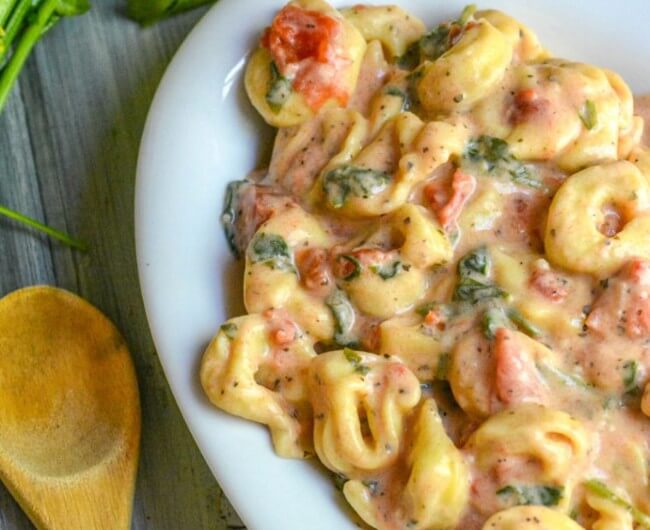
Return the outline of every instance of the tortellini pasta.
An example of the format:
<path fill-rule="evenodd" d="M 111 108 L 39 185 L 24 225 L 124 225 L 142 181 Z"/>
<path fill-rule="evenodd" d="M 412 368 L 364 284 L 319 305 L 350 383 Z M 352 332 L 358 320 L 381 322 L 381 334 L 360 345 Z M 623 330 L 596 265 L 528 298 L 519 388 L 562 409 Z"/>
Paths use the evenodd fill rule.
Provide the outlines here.
<path fill-rule="evenodd" d="M 379 40 L 387 50 L 389 57 L 393 58 L 402 56 L 406 51 L 409 45 L 420 38 L 424 33 L 426 28 L 423 22 L 397 5 L 381 6 L 358 5 L 342 11 L 343 16 L 355 26 L 367 41 Z"/>
<path fill-rule="evenodd" d="M 567 490 L 585 462 L 589 445 L 589 433 L 582 423 L 563 412 L 534 404 L 525 404 L 516 408 L 503 411 L 491 417 L 470 437 L 466 448 L 474 454 L 477 467 L 482 470 L 492 469 L 504 456 L 521 458 L 525 462 L 535 462 L 538 466 L 533 477 L 541 483 L 562 485 Z"/>
<path fill-rule="evenodd" d="M 650 187 L 647 180 L 637 167 L 625 160 L 588 168 L 569 177 L 557 192 L 550 207 L 544 242 L 546 251 L 551 261 L 570 270 L 587 273 L 600 277 L 609 276 L 622 267 L 625 262 L 635 257 L 650 258 Z M 623 228 L 612 236 L 601 233 L 601 227 L 605 219 L 605 210 L 609 206 L 622 218 Z"/>
<path fill-rule="evenodd" d="M 367 472 L 379 471 L 393 464 L 399 457 L 406 415 L 416 407 L 420 399 L 420 384 L 416 377 L 399 361 L 349 349 L 321 354 L 312 362 L 309 375 L 315 422 L 314 441 L 316 451 L 322 463 L 331 470 L 352 477 L 362 476 Z"/>
<path fill-rule="evenodd" d="M 418 98 L 424 108 L 429 112 L 436 114 L 445 114 L 454 111 L 467 110 L 493 90 L 501 80 L 512 60 L 513 49 L 507 37 L 483 18 L 466 31 L 457 44 L 433 62 L 426 62 L 421 68 L 421 77 L 417 84 Z"/>
<path fill-rule="evenodd" d="M 452 256 L 451 244 L 437 221 L 424 208 L 409 204 L 405 204 L 394 213 L 389 223 L 384 223 L 369 241 L 381 239 L 390 241 L 395 238 L 402 241 L 401 246 L 393 252 L 377 252 L 377 262 L 361 267 L 358 273 L 345 282 L 345 288 L 352 302 L 360 309 L 370 315 L 385 318 L 389 318 L 407 309 L 420 299 L 426 285 L 426 269 L 447 262 Z"/>
<path fill-rule="evenodd" d="M 330 340 L 334 334 L 334 321 L 331 311 L 324 301 L 312 295 L 300 285 L 300 281 L 294 258 L 295 251 L 313 247 L 330 247 L 331 238 L 314 217 L 307 213 L 299 207 L 295 206 L 271 218 L 259 228 L 248 247 L 246 255 L 246 267 L 244 279 L 244 299 L 247 310 L 251 313 L 259 313 L 272 308 L 284 308 L 292 314 L 298 324 L 316 340 Z"/>
<path fill-rule="evenodd" d="M 378 528 L 404 526 L 417 530 L 443 530 L 452 527 L 459 521 L 467 501 L 469 489 L 469 470 L 460 452 L 447 436 L 438 413 L 435 401 L 428 399 L 422 403 L 414 425 L 413 438 L 405 464 L 408 475 L 405 485 L 398 492 L 394 492 L 397 498 L 389 513 L 381 513 L 378 499 L 374 498 L 368 488 L 360 480 L 352 480 L 345 483 L 343 493 L 348 501 L 369 525 Z"/>
<path fill-rule="evenodd" d="M 307 370 L 315 354 L 309 342 L 299 337 L 279 348 L 273 344 L 272 331 L 268 321 L 260 315 L 248 315 L 227 321 L 219 330 L 204 353 L 200 373 L 202 386 L 213 404 L 230 413 L 267 425 L 271 432 L 275 449 L 280 456 L 302 458 L 311 451 L 312 439 L 311 433 L 312 417 L 307 390 Z"/>
<path fill-rule="evenodd" d="M 543 506 L 517 506 L 494 514 L 483 526 L 483 530 L 584 530 L 582 527 L 569 517 Z"/>

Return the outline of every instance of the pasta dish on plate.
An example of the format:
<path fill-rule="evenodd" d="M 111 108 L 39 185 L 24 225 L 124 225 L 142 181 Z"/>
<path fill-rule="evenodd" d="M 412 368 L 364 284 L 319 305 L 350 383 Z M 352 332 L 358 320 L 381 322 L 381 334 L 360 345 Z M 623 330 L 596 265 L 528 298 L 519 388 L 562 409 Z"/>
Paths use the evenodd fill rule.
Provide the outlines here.
<path fill-rule="evenodd" d="M 227 320 L 219 329 L 204 354 L 199 376 L 210 401 L 222 410 L 268 426 L 276 453 L 285 458 L 318 457 L 363 525 L 381 530 L 630 530 L 650 527 L 650 151 L 643 138 L 645 108 L 618 74 L 603 68 L 552 56 L 525 25 L 501 12 L 468 6 L 458 16 L 431 29 L 401 7 L 360 5 L 338 11 L 322 0 L 294 0 L 278 12 L 263 33 L 246 66 L 245 85 L 249 99 L 266 122 L 277 129 L 269 166 L 229 185 L 222 219 L 232 251 L 245 260 L 244 301 L 248 314 Z"/>

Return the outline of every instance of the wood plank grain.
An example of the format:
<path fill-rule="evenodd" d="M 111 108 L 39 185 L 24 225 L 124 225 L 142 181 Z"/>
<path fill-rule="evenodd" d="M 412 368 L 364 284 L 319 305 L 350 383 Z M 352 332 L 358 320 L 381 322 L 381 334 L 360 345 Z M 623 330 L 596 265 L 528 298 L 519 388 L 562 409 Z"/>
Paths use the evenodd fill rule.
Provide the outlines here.
<path fill-rule="evenodd" d="M 7 222 L 0 220 L 0 294 L 34 283 L 49 283 L 77 292 L 106 313 L 122 331 L 133 354 L 139 378 L 143 415 L 143 437 L 133 522 L 134 529 L 210 529 L 243 528 L 205 464 L 182 419 L 162 373 L 147 326 L 138 283 L 133 236 L 134 175 L 139 140 L 153 93 L 171 56 L 202 12 L 194 12 L 143 30 L 120 14 L 121 1 L 113 0 L 96 1 L 90 13 L 78 19 L 64 20 L 37 46 L 0 121 L 0 202 L 76 234 L 92 244 L 90 252 L 84 256 Z M 12 530 L 32 528 L 5 490 L 0 487 L 0 529 Z"/>

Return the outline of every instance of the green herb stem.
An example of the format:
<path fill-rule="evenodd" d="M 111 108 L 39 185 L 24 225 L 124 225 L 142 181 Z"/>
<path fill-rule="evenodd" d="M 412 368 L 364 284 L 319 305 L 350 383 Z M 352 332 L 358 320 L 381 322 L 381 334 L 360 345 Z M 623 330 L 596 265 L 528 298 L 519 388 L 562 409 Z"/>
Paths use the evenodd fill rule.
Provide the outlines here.
<path fill-rule="evenodd" d="M 4 28 L 7 21 L 14 8 L 15 4 L 21 0 L 0 0 L 0 27 Z"/>
<path fill-rule="evenodd" d="M 52 17 L 57 7 L 58 0 L 46 0 L 31 23 L 24 31 L 13 53 L 0 77 L 0 111 L 2 110 L 10 92 L 32 49 L 41 36 L 44 30 L 48 28 L 52 22 Z M 28 1 L 21 4 L 30 4 L 32 3 Z"/>
<path fill-rule="evenodd" d="M 10 52 L 12 43 L 22 28 L 25 20 L 32 9 L 32 0 L 18 0 L 11 12 L 6 14 L 8 18 L 2 24 L 3 33 L 2 38 L 2 45 L 0 48 L 0 65 L 4 64 L 8 55 Z"/>
<path fill-rule="evenodd" d="M 72 237 L 66 233 L 50 227 L 32 218 L 3 206 L 0 206 L 0 215 L 4 216 L 13 220 L 17 221 L 46 234 L 68 246 L 79 250 L 85 252 L 88 250 L 88 245 L 84 242 L 78 239 Z"/>

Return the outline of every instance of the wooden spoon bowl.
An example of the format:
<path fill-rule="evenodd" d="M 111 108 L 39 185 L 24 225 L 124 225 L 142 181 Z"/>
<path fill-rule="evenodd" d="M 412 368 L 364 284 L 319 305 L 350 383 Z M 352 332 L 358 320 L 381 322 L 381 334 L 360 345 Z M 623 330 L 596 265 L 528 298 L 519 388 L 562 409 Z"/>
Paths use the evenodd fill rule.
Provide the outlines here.
<path fill-rule="evenodd" d="M 140 428 L 140 410 L 137 383 L 130 354 L 119 332 L 107 318 L 91 305 L 75 295 L 56 288 L 41 286 L 22 289 L 0 299 L 0 477 L 37 528 L 56 530 L 117 530 L 130 528 L 133 495 L 139 450 Z"/>

